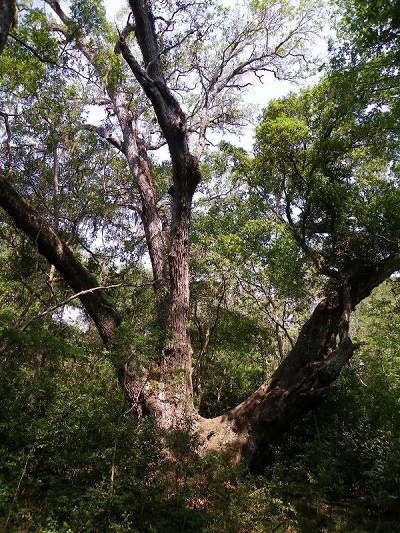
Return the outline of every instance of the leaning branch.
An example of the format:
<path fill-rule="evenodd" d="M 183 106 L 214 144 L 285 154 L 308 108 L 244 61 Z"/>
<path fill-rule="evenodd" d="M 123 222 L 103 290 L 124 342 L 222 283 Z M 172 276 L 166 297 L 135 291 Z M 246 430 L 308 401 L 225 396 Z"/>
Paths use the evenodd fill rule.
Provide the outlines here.
<path fill-rule="evenodd" d="M 271 450 L 270 445 L 289 427 L 290 423 L 319 405 L 323 401 L 344 365 L 350 360 L 357 346 L 353 344 L 349 336 L 349 325 L 350 313 L 360 301 L 369 296 L 372 290 L 400 269 L 400 255 L 394 255 L 361 269 L 319 303 L 309 319 L 304 325 L 293 348 L 268 381 L 262 384 L 260 388 L 242 403 L 224 415 L 211 420 L 202 420 L 200 426 L 208 449 L 227 449 L 239 459 L 247 459 L 253 472 L 260 472 L 265 466 Z"/>
<path fill-rule="evenodd" d="M 53 229 L 30 204 L 26 201 L 0 173 L 0 205 L 12 219 L 17 227 L 27 235 L 40 253 L 50 264 L 54 265 L 66 281 L 76 293 L 81 293 L 79 297 L 85 309 L 94 322 L 105 345 L 110 346 L 116 329 L 120 323 L 120 318 L 104 290 L 97 289 L 99 285 L 95 277 L 78 259 L 72 251 L 59 237 Z"/>
<path fill-rule="evenodd" d="M 90 289 L 84 290 L 74 294 L 68 298 L 44 311 L 38 314 L 32 318 L 31 322 L 38 319 L 42 318 L 48 314 L 66 305 L 72 301 L 85 295 L 93 293 L 93 292 L 101 290 L 102 291 L 120 287 L 123 285 L 121 284 L 116 284 L 105 286 L 100 286 L 94 287 Z M 28 326 L 24 326 L 25 330 Z"/>
<path fill-rule="evenodd" d="M 11 33 L 9 33 L 9 37 L 10 37 L 20 44 L 22 47 L 26 48 L 29 52 L 41 62 L 50 64 L 54 66 L 57 66 L 57 62 L 43 56 L 36 50 L 31 46 L 26 43 L 15 35 Z"/>

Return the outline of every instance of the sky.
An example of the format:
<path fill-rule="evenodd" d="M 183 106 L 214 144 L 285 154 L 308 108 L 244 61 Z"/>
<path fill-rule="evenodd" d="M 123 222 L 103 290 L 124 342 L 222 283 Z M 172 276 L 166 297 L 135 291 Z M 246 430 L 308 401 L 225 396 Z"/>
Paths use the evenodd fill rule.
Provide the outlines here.
<path fill-rule="evenodd" d="M 121 8 L 128 5 L 128 0 L 104 0 L 104 4 L 106 9 L 107 15 L 109 20 L 113 22 L 114 20 L 121 25 L 119 20 L 115 19 L 115 15 L 121 10 Z"/>

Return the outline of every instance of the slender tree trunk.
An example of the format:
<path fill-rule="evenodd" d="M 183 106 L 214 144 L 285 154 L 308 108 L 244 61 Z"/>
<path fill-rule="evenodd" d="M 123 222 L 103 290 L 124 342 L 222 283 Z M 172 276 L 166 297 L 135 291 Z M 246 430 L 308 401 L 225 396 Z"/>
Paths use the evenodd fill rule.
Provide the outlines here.
<path fill-rule="evenodd" d="M 110 95 L 123 135 L 123 151 L 126 157 L 132 176 L 136 183 L 141 202 L 140 214 L 144 230 L 152 268 L 156 301 L 157 317 L 158 324 L 161 329 L 165 328 L 168 310 L 169 294 L 168 288 L 169 282 L 167 255 L 167 245 L 161 219 L 158 212 L 155 185 L 152 177 L 149 159 L 143 141 L 141 141 L 136 121 L 132 113 L 128 108 L 122 91 L 117 91 Z"/>

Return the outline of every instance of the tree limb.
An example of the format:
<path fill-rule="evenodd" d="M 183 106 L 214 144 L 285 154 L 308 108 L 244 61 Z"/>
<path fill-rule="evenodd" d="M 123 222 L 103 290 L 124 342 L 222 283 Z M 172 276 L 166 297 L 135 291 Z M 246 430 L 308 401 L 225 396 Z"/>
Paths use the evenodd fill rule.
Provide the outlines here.
<path fill-rule="evenodd" d="M 99 285 L 96 279 L 83 265 L 76 257 L 69 247 L 61 240 L 51 226 L 45 222 L 39 214 L 10 184 L 0 173 L 0 205 L 14 221 L 15 225 L 29 237 L 41 255 L 47 259 L 49 263 L 54 265 L 66 281 L 76 293 L 81 293 L 80 299 L 89 316 L 94 320 L 100 335 L 105 345 L 110 346 L 116 329 L 121 320 L 104 290 L 96 290 Z"/>
<path fill-rule="evenodd" d="M 57 66 L 57 62 L 55 61 L 42 56 L 35 49 L 13 34 L 9 32 L 9 36 L 17 42 L 22 46 L 31 52 L 33 56 L 37 58 L 40 62 L 50 64 L 54 66 Z"/>
<path fill-rule="evenodd" d="M 100 126 L 97 126 L 89 124 L 81 124 L 82 129 L 95 133 L 124 154 L 124 149 L 123 142 L 112 134 L 111 132 L 106 131 L 104 127 Z"/>

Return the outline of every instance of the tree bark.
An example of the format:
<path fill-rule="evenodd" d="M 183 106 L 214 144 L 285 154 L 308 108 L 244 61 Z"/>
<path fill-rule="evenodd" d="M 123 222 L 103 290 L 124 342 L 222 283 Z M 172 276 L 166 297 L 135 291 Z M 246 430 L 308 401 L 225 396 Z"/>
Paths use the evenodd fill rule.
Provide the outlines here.
<path fill-rule="evenodd" d="M 0 7 L 0 55 L 2 51 L 3 51 L 9 31 L 12 25 L 16 23 L 17 12 L 16 1 L 14 0 L 1 0 Z"/>

